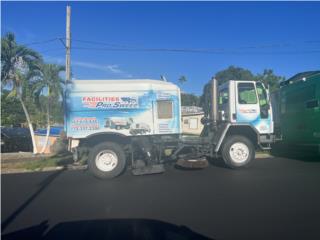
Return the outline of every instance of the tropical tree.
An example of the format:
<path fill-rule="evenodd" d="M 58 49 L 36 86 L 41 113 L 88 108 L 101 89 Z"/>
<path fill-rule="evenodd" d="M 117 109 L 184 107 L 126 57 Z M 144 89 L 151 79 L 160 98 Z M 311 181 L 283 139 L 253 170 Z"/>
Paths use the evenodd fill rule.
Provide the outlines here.
<path fill-rule="evenodd" d="M 39 70 L 32 87 L 32 91 L 34 95 L 36 104 L 40 109 L 41 107 L 40 100 L 40 96 L 44 94 L 45 91 L 47 91 L 47 132 L 44 147 L 40 150 L 40 154 L 44 152 L 47 146 L 49 137 L 51 123 L 50 116 L 50 108 L 52 102 L 59 102 L 59 99 L 63 97 L 63 84 L 64 82 L 60 76 L 61 72 L 65 71 L 65 67 L 60 65 L 54 64 L 41 64 Z"/>
<path fill-rule="evenodd" d="M 35 142 L 34 131 L 28 111 L 24 102 L 24 96 L 26 93 L 26 85 L 28 87 L 29 81 L 32 77 L 34 72 L 39 68 L 39 64 L 42 60 L 41 56 L 36 52 L 29 48 L 25 46 L 17 44 L 15 37 L 13 33 L 7 33 L 1 40 L 1 88 L 7 87 L 11 90 L 7 97 L 14 97 L 18 99 L 23 109 L 29 127 L 32 140 L 33 148 L 33 152 L 37 153 L 36 143 Z"/>
<path fill-rule="evenodd" d="M 255 78 L 256 78 L 257 81 L 262 81 L 266 87 L 267 86 L 268 86 L 271 92 L 276 91 L 279 87 L 279 83 L 284 80 L 285 80 L 285 77 L 281 76 L 279 76 L 275 75 L 272 69 L 265 69 L 262 74 L 257 74 Z"/>
<path fill-rule="evenodd" d="M 187 78 L 184 76 L 180 76 L 180 78 L 178 80 L 179 84 L 181 84 L 181 85 L 185 83 L 186 81 L 187 83 Z"/>
<path fill-rule="evenodd" d="M 15 126 L 25 121 L 25 115 L 22 108 L 20 103 L 17 98 L 9 98 L 8 96 L 10 93 L 10 91 L 4 89 L 1 93 L 1 125 L 4 126 Z"/>
<path fill-rule="evenodd" d="M 193 94 L 185 93 L 181 93 L 181 105 L 184 106 L 199 106 L 200 98 L 200 97 Z"/>
<path fill-rule="evenodd" d="M 210 112 L 211 106 L 211 81 L 210 81 L 204 85 L 202 95 L 200 97 L 199 104 L 202 108 L 205 114 L 205 116 L 208 116 Z"/>
<path fill-rule="evenodd" d="M 254 80 L 254 75 L 250 70 L 239 67 L 233 66 L 229 66 L 228 68 L 221 71 L 217 72 L 215 76 L 216 78 L 219 82 L 219 84 L 221 84 L 230 80 Z"/>

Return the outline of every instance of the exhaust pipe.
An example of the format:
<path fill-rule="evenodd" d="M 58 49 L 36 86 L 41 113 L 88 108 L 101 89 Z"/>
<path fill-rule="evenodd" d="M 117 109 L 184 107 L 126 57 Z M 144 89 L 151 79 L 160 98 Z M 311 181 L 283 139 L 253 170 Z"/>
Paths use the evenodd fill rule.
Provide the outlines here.
<path fill-rule="evenodd" d="M 213 128 L 216 128 L 217 124 L 218 114 L 218 85 L 217 81 L 214 76 L 211 81 L 212 93 L 211 102 L 211 108 L 212 106 L 211 113 L 211 119 L 213 124 Z"/>

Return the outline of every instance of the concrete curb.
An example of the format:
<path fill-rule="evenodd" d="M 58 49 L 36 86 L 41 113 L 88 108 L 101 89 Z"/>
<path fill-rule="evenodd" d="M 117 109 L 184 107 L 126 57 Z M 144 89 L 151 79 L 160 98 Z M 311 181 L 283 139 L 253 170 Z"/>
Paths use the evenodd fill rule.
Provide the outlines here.
<path fill-rule="evenodd" d="M 65 168 L 67 170 L 85 170 L 87 169 L 87 165 L 75 166 L 73 165 L 69 165 L 65 167 L 64 166 L 50 167 L 44 167 L 46 168 L 32 170 L 22 169 L 21 168 L 17 169 L 11 168 L 13 169 L 3 169 L 1 170 L 1 174 L 7 174 L 24 173 L 42 172 L 57 171 L 61 170 Z"/>
<path fill-rule="evenodd" d="M 19 168 L 20 169 L 13 169 L 15 168 L 9 169 L 3 169 L 1 170 L 1 174 L 7 174 L 24 173 L 40 172 L 55 171 L 61 170 L 64 168 L 61 166 L 57 166 L 59 167 L 47 167 L 40 169 L 31 170 Z"/>

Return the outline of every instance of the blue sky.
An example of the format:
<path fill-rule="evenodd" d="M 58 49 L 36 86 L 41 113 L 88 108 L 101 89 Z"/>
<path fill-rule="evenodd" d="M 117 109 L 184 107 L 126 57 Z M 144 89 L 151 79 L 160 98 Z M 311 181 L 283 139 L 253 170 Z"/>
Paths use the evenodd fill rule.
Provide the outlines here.
<path fill-rule="evenodd" d="M 320 9 L 320 2 L 213 2 L 71 2 L 72 12 L 72 68 L 75 79 L 107 79 L 146 78 L 159 79 L 162 74 L 170 81 L 176 82 L 181 75 L 185 75 L 188 81 L 181 87 L 185 91 L 201 95 L 203 85 L 218 71 L 234 65 L 246 68 L 255 73 L 262 72 L 266 67 L 274 70 L 276 74 L 288 77 L 302 71 L 320 69 L 320 33 L 319 29 Z M 1 2 L 2 11 L 1 22 L 1 34 L 10 31 L 14 32 L 19 43 L 29 43 L 61 37 L 65 37 L 65 7 L 68 2 Z M 136 51 L 109 51 L 100 49 L 110 46 L 84 43 L 75 40 L 82 40 L 145 48 L 194 49 L 217 49 L 219 53 L 142 52 Z M 64 64 L 65 53 L 62 43 L 57 40 L 46 43 L 29 45 L 41 53 L 46 61 Z M 79 47 L 96 49 L 75 49 Z"/>

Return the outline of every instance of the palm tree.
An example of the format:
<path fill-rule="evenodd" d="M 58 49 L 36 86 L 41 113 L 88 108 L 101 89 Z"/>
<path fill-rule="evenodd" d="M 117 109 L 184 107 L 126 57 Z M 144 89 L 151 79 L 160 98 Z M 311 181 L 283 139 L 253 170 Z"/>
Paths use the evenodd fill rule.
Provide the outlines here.
<path fill-rule="evenodd" d="M 50 122 L 50 105 L 51 101 L 59 101 L 59 98 L 63 98 L 63 84 L 64 82 L 60 76 L 59 76 L 61 72 L 65 71 L 65 67 L 60 65 L 52 64 L 41 64 L 40 69 L 36 78 L 36 80 L 33 84 L 32 88 L 32 92 L 34 93 L 36 105 L 41 106 L 40 101 L 40 96 L 43 95 L 44 91 L 47 90 L 47 132 L 44 146 L 41 150 L 40 153 L 44 152 L 47 146 L 49 137 L 51 123 Z"/>
<path fill-rule="evenodd" d="M 181 85 L 185 83 L 186 81 L 187 83 L 187 78 L 185 76 L 181 76 L 178 80 Z"/>
<path fill-rule="evenodd" d="M 36 52 L 30 49 L 25 46 L 17 44 L 13 33 L 7 33 L 1 40 L 1 89 L 4 87 L 8 87 L 11 89 L 8 97 L 16 97 L 20 101 L 29 127 L 32 140 L 33 148 L 33 153 L 37 154 L 37 150 L 35 142 L 34 132 L 30 117 L 24 102 L 25 88 L 32 77 L 34 71 L 38 68 L 39 64 L 42 60 L 41 56 Z"/>

